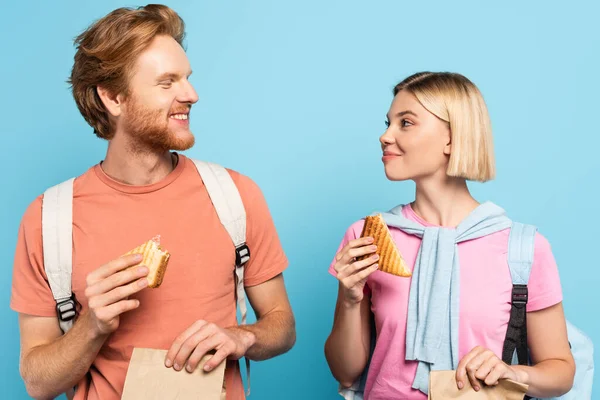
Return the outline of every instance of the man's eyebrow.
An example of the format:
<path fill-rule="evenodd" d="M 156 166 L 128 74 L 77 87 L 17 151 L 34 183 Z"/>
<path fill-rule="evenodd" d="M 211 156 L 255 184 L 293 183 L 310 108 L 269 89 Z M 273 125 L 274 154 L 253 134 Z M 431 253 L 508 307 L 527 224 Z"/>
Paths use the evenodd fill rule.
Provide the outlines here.
<path fill-rule="evenodd" d="M 158 76 L 156 80 L 159 81 L 170 79 L 176 80 L 180 78 L 181 76 L 182 75 L 175 73 L 171 72 L 167 72 Z M 187 75 L 188 77 L 194 72 L 191 69 Z"/>

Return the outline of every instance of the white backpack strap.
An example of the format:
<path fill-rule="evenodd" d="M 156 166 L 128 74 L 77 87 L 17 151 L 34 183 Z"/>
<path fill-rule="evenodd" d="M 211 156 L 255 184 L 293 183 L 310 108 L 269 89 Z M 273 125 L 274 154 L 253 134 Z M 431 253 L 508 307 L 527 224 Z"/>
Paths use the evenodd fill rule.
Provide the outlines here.
<path fill-rule="evenodd" d="M 250 257 L 250 251 L 246 243 L 246 212 L 239 192 L 228 171 L 220 165 L 198 160 L 193 161 L 202 179 L 220 220 L 234 243 L 236 254 L 236 297 L 241 316 L 241 325 L 246 324 L 247 312 L 244 284 L 244 268 Z M 250 386 L 250 361 L 246 358 L 248 388 Z M 248 389 L 248 396 L 251 391 Z"/>
<path fill-rule="evenodd" d="M 241 314 L 242 324 L 246 323 L 247 311 L 245 301 L 245 294 L 243 282 L 244 276 L 244 267 L 250 258 L 250 253 L 246 243 L 246 213 L 239 193 L 236 186 L 231 177 L 225 168 L 219 165 L 202 161 L 193 160 L 203 180 L 209 195 L 221 222 L 229 234 L 233 242 L 236 249 L 236 267 L 237 283 L 236 292 Z"/>
<path fill-rule="evenodd" d="M 73 187 L 74 177 L 64 182 L 50 188 L 45 191 L 42 202 L 42 230 L 44 265 L 49 284 L 56 302 L 57 314 L 61 329 L 65 333 L 72 327 L 76 312 L 76 305 L 72 296 L 71 285 L 72 263 L 72 221 Z"/>

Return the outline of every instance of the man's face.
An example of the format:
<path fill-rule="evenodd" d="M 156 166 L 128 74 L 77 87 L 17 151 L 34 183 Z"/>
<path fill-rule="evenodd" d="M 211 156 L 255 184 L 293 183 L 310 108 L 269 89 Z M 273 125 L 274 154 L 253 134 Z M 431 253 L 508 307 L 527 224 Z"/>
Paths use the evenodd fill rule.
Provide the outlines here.
<path fill-rule="evenodd" d="M 182 151 L 191 148 L 195 141 L 194 137 L 189 128 L 189 114 L 192 104 L 197 102 L 198 96 L 188 79 L 191 74 L 189 62 L 185 53 L 181 46 L 170 36 L 162 35 L 156 37 L 152 43 L 138 58 L 129 81 L 129 93 L 123 105 L 123 110 L 119 123 L 122 127 L 125 134 L 129 136 L 134 147 L 140 151 L 160 151 L 175 150 Z"/>

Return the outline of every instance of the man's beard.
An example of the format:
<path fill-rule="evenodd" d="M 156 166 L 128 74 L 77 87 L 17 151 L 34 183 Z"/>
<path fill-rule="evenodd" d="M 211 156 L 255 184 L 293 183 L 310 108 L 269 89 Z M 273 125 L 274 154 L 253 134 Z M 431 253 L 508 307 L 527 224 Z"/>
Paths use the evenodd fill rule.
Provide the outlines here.
<path fill-rule="evenodd" d="M 163 152 L 171 150 L 179 151 L 183 151 L 187 150 L 193 146 L 195 142 L 195 138 L 189 130 L 183 136 L 178 136 L 175 130 L 169 128 L 169 120 L 161 110 L 153 110 L 143 107 L 136 99 L 130 98 L 127 107 L 127 117 L 124 123 L 125 130 L 131 138 L 134 151 L 139 152 L 151 151 L 152 152 Z"/>

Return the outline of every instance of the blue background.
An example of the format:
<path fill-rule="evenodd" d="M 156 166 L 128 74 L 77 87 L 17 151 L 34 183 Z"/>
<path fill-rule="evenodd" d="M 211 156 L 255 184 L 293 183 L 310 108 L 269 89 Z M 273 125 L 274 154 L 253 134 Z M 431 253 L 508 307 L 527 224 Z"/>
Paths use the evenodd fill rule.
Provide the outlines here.
<path fill-rule="evenodd" d="M 600 86 L 600 34 L 596 24 L 600 9 L 598 2 L 485 2 L 322 1 L 168 2 L 187 21 L 187 50 L 194 72 L 191 79 L 201 98 L 193 109 L 191 122 L 198 144 L 186 154 L 218 162 L 252 177 L 263 189 L 291 264 L 285 278 L 297 320 L 298 338 L 295 348 L 284 356 L 254 365 L 251 399 L 335 399 L 337 385 L 328 371 L 322 348 L 330 329 L 336 293 L 336 282 L 326 271 L 347 226 L 376 209 L 386 209 L 413 198 L 413 184 L 387 182 L 381 166 L 379 140 L 395 83 L 418 70 L 449 70 L 465 74 L 481 88 L 490 110 L 495 137 L 498 177 L 493 183 L 470 185 L 478 200 L 491 200 L 507 209 L 512 218 L 537 225 L 552 245 L 560 270 L 568 318 L 600 344 L 598 244 L 598 176 L 600 172 L 598 114 Z M 83 171 L 103 158 L 107 144 L 96 138 L 76 109 L 66 83 L 75 51 L 71 40 L 91 22 L 125 3 L 116 1 L 2 2 L 4 20 L 0 29 L 2 86 L 0 100 L 2 152 L 0 170 L 4 171 L 0 212 L 0 253 L 6 258 L 0 276 L 0 334 L 5 352 L 0 362 L 0 386 L 6 399 L 28 398 L 18 372 L 19 347 L 17 317 L 9 308 L 13 257 L 19 220 L 28 204 L 46 188 Z"/>

